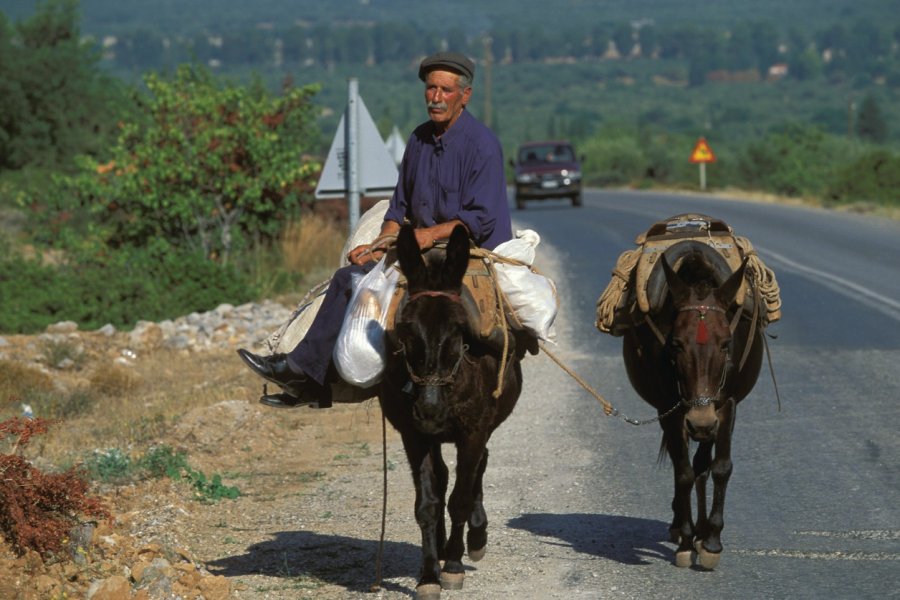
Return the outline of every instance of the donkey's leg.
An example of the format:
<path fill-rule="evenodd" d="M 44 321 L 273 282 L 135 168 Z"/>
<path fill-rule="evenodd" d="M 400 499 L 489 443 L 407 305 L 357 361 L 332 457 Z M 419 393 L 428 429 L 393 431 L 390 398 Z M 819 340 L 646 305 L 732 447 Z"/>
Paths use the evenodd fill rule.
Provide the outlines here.
<path fill-rule="evenodd" d="M 712 504 L 708 519 L 709 527 L 697 544 L 698 560 L 700 566 L 710 569 L 715 568 L 718 564 L 722 550 L 720 535 L 724 525 L 724 506 L 727 486 L 732 472 L 733 466 L 731 458 L 731 439 L 733 432 L 735 416 L 735 402 L 730 397 L 719 410 L 720 427 L 715 444 L 715 456 L 712 462 L 711 471 L 713 482 L 713 491 Z"/>
<path fill-rule="evenodd" d="M 477 470 L 474 485 L 474 506 L 468 521 L 469 526 L 466 540 L 467 554 L 474 563 L 483 558 L 486 550 L 488 521 L 483 504 L 483 477 L 488 461 L 488 450 L 486 447 Z"/>
<path fill-rule="evenodd" d="M 445 547 L 447 542 L 445 518 L 446 498 L 449 479 L 449 470 L 442 458 L 441 447 L 441 443 L 434 443 L 431 448 L 432 460 L 432 465 L 434 469 L 436 485 L 435 493 L 439 500 L 437 512 L 436 529 L 436 541 L 439 559 L 443 560 L 446 558 L 445 553 Z"/>
<path fill-rule="evenodd" d="M 446 548 L 446 559 L 441 574 L 441 584 L 446 589 L 461 589 L 464 581 L 464 570 L 462 558 L 464 552 L 463 537 L 464 530 L 474 507 L 474 484 L 485 446 L 484 442 L 476 443 L 468 442 L 458 445 L 456 476 L 452 492 L 449 498 L 448 507 L 451 523 L 450 535 Z"/>
<path fill-rule="evenodd" d="M 403 435 L 404 448 L 410 464 L 416 492 L 415 509 L 415 518 L 421 530 L 422 540 L 422 566 L 417 587 L 417 600 L 437 600 L 440 596 L 440 566 L 437 539 L 437 519 L 442 500 L 437 494 L 438 484 L 433 463 L 433 456 L 430 445 L 422 437 L 415 434 Z"/>
<path fill-rule="evenodd" d="M 693 467 L 696 479 L 695 482 L 695 489 L 697 501 L 697 519 L 695 525 L 695 538 L 702 538 L 709 529 L 707 510 L 706 485 L 708 478 L 712 454 L 713 442 L 703 442 L 699 446 L 694 456 L 693 463 Z"/>
<path fill-rule="evenodd" d="M 672 541 L 678 543 L 676 551 L 676 565 L 680 567 L 687 567 L 691 565 L 693 549 L 693 528 L 691 498 L 695 477 L 689 458 L 688 445 L 682 431 L 683 425 L 683 419 L 670 419 L 666 426 L 665 439 L 668 453 L 673 463 L 674 479 L 674 494 L 672 503 L 673 521 L 670 530 Z"/>

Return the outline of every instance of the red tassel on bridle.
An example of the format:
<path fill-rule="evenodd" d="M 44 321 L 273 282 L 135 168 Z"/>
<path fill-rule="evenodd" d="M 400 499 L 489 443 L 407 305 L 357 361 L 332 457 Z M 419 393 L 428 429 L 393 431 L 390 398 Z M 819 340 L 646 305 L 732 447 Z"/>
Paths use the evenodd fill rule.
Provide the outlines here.
<path fill-rule="evenodd" d="M 705 313 L 701 311 L 699 317 L 699 321 L 696 334 L 696 344 L 704 344 L 708 343 L 708 331 L 705 322 Z"/>

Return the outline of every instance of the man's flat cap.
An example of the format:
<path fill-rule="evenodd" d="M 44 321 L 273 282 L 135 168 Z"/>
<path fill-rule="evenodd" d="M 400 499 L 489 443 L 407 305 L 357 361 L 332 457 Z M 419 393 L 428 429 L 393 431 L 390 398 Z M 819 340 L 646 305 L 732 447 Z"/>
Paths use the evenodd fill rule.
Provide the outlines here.
<path fill-rule="evenodd" d="M 473 79 L 475 67 L 474 63 L 464 55 L 452 52 L 439 52 L 423 59 L 420 65 L 418 75 L 421 80 L 425 82 L 427 73 L 435 69 L 448 69 L 466 76 L 470 81 Z"/>

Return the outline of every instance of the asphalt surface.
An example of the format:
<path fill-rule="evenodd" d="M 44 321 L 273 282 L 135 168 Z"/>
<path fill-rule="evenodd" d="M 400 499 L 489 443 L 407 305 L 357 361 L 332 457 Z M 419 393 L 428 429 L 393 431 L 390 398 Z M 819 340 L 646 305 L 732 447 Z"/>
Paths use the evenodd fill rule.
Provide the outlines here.
<path fill-rule="evenodd" d="M 726 498 L 723 559 L 714 571 L 674 567 L 674 545 L 667 540 L 673 482 L 670 464 L 657 464 L 660 435 L 658 424 L 637 427 L 604 414 L 598 402 L 545 355 L 525 357 L 525 389 L 513 414 L 493 435 L 485 481 L 485 505 L 490 525 L 486 558 L 477 563 L 468 562 L 464 590 L 443 592 L 442 599 L 609 599 L 726 598 L 747 599 L 900 598 L 900 445 L 897 434 L 900 411 L 900 223 L 823 210 L 694 196 L 587 190 L 581 209 L 562 201 L 532 203 L 514 214 L 514 229 L 532 228 L 542 235 L 536 266 L 556 281 L 561 302 L 553 353 L 624 413 L 635 418 L 651 418 L 655 412 L 632 391 L 621 360 L 621 340 L 595 330 L 595 304 L 621 252 L 634 247 L 633 238 L 655 222 L 684 212 L 701 212 L 727 221 L 738 235 L 747 236 L 777 276 L 784 305 L 782 320 L 769 327 L 771 354 L 781 398 L 780 412 L 772 379 L 765 368 L 752 394 L 739 405 L 733 444 L 734 470 Z M 420 562 L 419 531 L 413 516 L 413 489 L 400 442 L 389 443 L 388 510 L 382 589 L 370 594 L 381 512 L 380 458 L 376 453 L 356 471 L 324 483 L 313 495 L 330 506 L 328 522 L 291 535 L 315 541 L 316 550 L 298 554 L 289 564 L 292 573 L 314 572 L 322 583 L 314 592 L 283 595 L 247 590 L 241 598 L 412 598 Z M 453 469 L 453 448 L 445 448 L 444 456 Z M 312 563 L 327 560 L 327 569 Z"/>

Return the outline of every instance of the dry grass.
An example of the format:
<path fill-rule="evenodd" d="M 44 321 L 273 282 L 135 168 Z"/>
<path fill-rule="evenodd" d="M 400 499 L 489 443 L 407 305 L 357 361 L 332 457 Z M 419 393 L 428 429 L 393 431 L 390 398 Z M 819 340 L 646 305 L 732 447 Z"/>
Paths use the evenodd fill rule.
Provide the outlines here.
<path fill-rule="evenodd" d="M 328 278 L 339 265 L 341 258 L 340 254 L 348 235 L 334 220 L 314 214 L 308 214 L 299 221 L 292 221 L 286 225 L 281 235 L 280 244 L 283 260 L 283 266 L 287 270 L 304 274 L 304 279 L 309 283 L 315 283 Z"/>
<path fill-rule="evenodd" d="M 0 400 L 7 402 L 29 401 L 34 395 L 49 393 L 54 390 L 53 380 L 50 376 L 37 368 L 22 363 L 0 359 Z"/>
<path fill-rule="evenodd" d="M 141 378 L 130 368 L 114 364 L 95 369 L 89 378 L 89 385 L 90 389 L 100 395 L 109 397 L 130 395 L 137 391 L 141 383 Z"/>
<path fill-rule="evenodd" d="M 250 397 L 258 391 L 259 379 L 247 370 L 232 351 L 215 351 L 187 354 L 178 351 L 161 349 L 141 354 L 133 367 L 110 365 L 105 361 L 85 368 L 90 374 L 87 378 L 72 373 L 63 390 L 57 389 L 50 377 L 35 369 L 7 361 L 0 361 L 1 398 L 9 399 L 0 411 L 0 417 L 8 418 L 20 413 L 19 402 L 32 399 L 36 412 L 60 419 L 53 435 L 45 437 L 37 452 L 57 465 L 76 461 L 95 448 L 118 448 L 136 451 L 151 446 L 164 438 L 181 416 L 192 409 L 230 399 Z"/>

